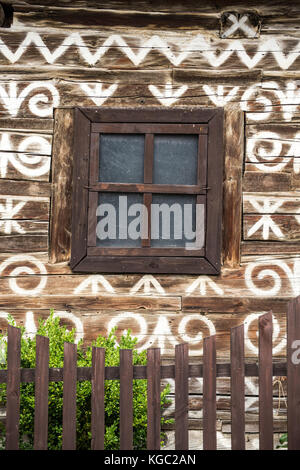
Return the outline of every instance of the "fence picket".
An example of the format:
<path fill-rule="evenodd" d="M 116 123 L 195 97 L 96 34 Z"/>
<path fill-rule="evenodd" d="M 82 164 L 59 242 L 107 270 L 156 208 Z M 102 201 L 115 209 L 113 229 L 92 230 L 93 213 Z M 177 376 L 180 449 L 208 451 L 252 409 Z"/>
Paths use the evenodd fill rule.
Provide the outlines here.
<path fill-rule="evenodd" d="M 287 377 L 288 389 L 287 393 L 288 403 L 288 450 L 300 450 L 300 365 L 298 355 L 293 356 L 300 345 L 300 295 L 296 298 L 289 302 L 287 314 Z"/>
<path fill-rule="evenodd" d="M 260 450 L 273 450 L 273 375 L 272 352 L 272 311 L 259 317 L 259 444 Z"/>
<path fill-rule="evenodd" d="M 161 378 L 160 367 L 160 348 L 151 348 L 147 350 L 147 450 L 160 450 L 161 415 L 160 390 L 160 382 Z"/>
<path fill-rule="evenodd" d="M 36 357 L 35 380 L 35 402 L 34 425 L 34 450 L 47 450 L 48 432 L 48 396 L 49 374 L 49 338 L 37 335 L 36 338 Z"/>
<path fill-rule="evenodd" d="M 68 343 L 64 343 L 64 359 L 63 382 L 63 429 L 62 446 L 63 450 L 76 450 L 76 399 L 77 377 L 77 348 L 76 344 Z"/>
<path fill-rule="evenodd" d="M 120 450 L 132 450 L 133 446 L 133 377 L 132 350 L 120 349 Z"/>
<path fill-rule="evenodd" d="M 232 450 L 245 450 L 245 377 L 244 354 L 244 324 L 231 329 L 231 343 L 230 341 L 231 359 L 231 434 Z"/>
<path fill-rule="evenodd" d="M 213 335 L 204 339 L 203 352 L 203 450 L 216 450 L 216 375 L 216 352 L 215 335 Z"/>
<path fill-rule="evenodd" d="M 92 450 L 104 450 L 105 417 L 105 409 L 104 405 L 105 393 L 105 348 L 93 347 L 92 350 L 92 359 L 91 398 L 91 436 L 92 434 L 91 446 Z"/>
<path fill-rule="evenodd" d="M 188 440 L 188 343 L 175 345 L 175 450 L 188 450 L 189 441 Z"/>
<path fill-rule="evenodd" d="M 15 450 L 19 449 L 19 428 L 20 406 L 20 383 L 21 377 L 20 373 L 21 357 L 21 329 L 8 325 L 7 366 L 7 392 L 6 415 L 6 450 Z"/>

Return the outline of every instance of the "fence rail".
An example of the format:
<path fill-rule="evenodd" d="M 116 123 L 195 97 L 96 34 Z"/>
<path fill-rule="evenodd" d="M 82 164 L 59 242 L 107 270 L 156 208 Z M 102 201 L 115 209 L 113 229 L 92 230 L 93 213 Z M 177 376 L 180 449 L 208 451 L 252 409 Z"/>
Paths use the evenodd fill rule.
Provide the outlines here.
<path fill-rule="evenodd" d="M 287 376 L 288 386 L 288 449 L 300 449 L 300 361 L 297 356 L 297 347 L 300 355 L 300 296 L 289 303 L 287 311 L 287 362 L 272 362 L 272 312 L 260 316 L 258 321 L 259 341 L 259 354 L 257 363 L 245 363 L 244 344 L 244 325 L 232 328 L 230 340 L 231 363 L 216 363 L 216 339 L 214 335 L 204 339 L 203 350 L 203 362 L 199 364 L 189 364 L 187 343 L 175 346 L 175 365 L 161 365 L 160 348 L 151 348 L 147 350 L 147 366 L 132 365 L 132 350 L 120 349 L 120 367 L 105 367 L 105 349 L 92 347 L 92 367 L 77 367 L 77 348 L 75 344 L 64 343 L 64 368 L 49 368 L 49 339 L 36 335 L 36 369 L 21 369 L 21 330 L 9 325 L 8 331 L 7 370 L 0 371 L 0 383 L 7 383 L 6 428 L 6 449 L 18 450 L 19 444 L 20 395 L 20 383 L 35 382 L 34 449 L 47 449 L 48 427 L 48 382 L 63 382 L 63 426 L 62 449 L 76 450 L 76 381 L 87 380 L 91 381 L 91 420 L 92 450 L 104 450 L 105 416 L 104 404 L 105 388 L 105 380 L 120 380 L 120 450 L 131 450 L 133 445 L 133 379 L 147 379 L 147 449 L 156 450 L 160 448 L 160 426 L 161 418 L 160 379 L 175 378 L 175 450 L 188 450 L 188 419 L 189 377 L 203 377 L 203 450 L 217 449 L 216 428 L 216 377 L 231 377 L 231 435 L 232 449 L 245 449 L 245 377 L 259 377 L 259 445 L 262 450 L 273 449 L 273 403 L 272 382 L 273 376 Z"/>

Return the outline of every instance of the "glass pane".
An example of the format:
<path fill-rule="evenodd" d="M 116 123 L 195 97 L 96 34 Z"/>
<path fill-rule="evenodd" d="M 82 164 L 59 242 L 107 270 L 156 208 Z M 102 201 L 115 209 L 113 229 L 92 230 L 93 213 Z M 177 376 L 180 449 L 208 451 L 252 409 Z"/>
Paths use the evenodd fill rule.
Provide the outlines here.
<path fill-rule="evenodd" d="M 196 229 L 196 196 L 190 195 L 165 195 L 153 194 L 152 198 L 151 215 L 151 247 L 175 247 L 188 248 L 188 244 L 194 243 L 196 239 L 195 233 Z M 203 217 L 202 224 L 204 230 L 204 205 L 203 208 Z"/>
<path fill-rule="evenodd" d="M 100 164 L 99 173 L 99 182 L 105 182 L 130 183 L 143 183 L 144 179 L 144 140 L 145 138 L 143 134 L 101 134 L 100 137 L 99 160 Z"/>
<path fill-rule="evenodd" d="M 193 185 L 197 184 L 197 171 L 198 149 L 198 135 L 154 135 L 154 156 L 153 179 L 153 183 L 158 184 L 172 184 Z"/>
<path fill-rule="evenodd" d="M 120 248 L 141 247 L 141 229 L 143 195 L 134 193 L 99 193 L 98 197 L 96 237 L 96 245 L 103 247 Z"/>

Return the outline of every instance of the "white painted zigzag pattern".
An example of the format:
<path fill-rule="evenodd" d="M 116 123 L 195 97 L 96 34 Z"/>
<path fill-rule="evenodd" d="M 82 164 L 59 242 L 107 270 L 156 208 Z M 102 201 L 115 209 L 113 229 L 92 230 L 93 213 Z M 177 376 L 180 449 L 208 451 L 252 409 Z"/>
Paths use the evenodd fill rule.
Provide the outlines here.
<path fill-rule="evenodd" d="M 0 52 L 9 62 L 13 64 L 19 61 L 30 45 L 32 45 L 36 47 L 47 63 L 53 64 L 71 47 L 76 47 L 80 56 L 88 65 L 93 66 L 97 64 L 104 55 L 108 52 L 110 48 L 117 48 L 121 50 L 135 66 L 139 66 L 152 50 L 157 50 L 163 54 L 174 66 L 178 66 L 189 56 L 194 53 L 202 54 L 212 68 L 217 68 L 224 64 L 234 53 L 249 70 L 255 67 L 269 54 L 272 54 L 280 69 L 286 70 L 290 68 L 300 54 L 300 41 L 290 51 L 285 54 L 282 42 L 272 38 L 260 41 L 255 54 L 248 55 L 242 40 L 232 40 L 221 53 L 220 51 L 220 42 L 214 44 L 206 39 L 203 35 L 199 34 L 192 39 L 184 42 L 181 46 L 178 54 L 174 53 L 171 47 L 165 39 L 157 35 L 152 36 L 144 42 L 136 45 L 135 47 L 140 49 L 135 53 L 123 37 L 117 34 L 108 36 L 95 52 L 91 52 L 91 48 L 86 43 L 82 36 L 77 32 L 71 34 L 65 38 L 60 46 L 51 52 L 38 32 L 28 32 L 24 39 L 15 51 L 12 51 L 0 37 Z"/>

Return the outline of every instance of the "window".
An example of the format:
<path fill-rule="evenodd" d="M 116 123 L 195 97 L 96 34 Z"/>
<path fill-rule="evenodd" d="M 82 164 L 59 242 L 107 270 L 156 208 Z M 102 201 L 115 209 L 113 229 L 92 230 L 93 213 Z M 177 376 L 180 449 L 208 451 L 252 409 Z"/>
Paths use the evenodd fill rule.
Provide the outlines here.
<path fill-rule="evenodd" d="M 77 108 L 75 112 L 74 133 L 74 155 L 71 266 L 75 272 L 117 272 L 218 274 L 220 270 L 222 214 L 223 151 L 223 111 L 219 109 L 143 109 Z"/>

